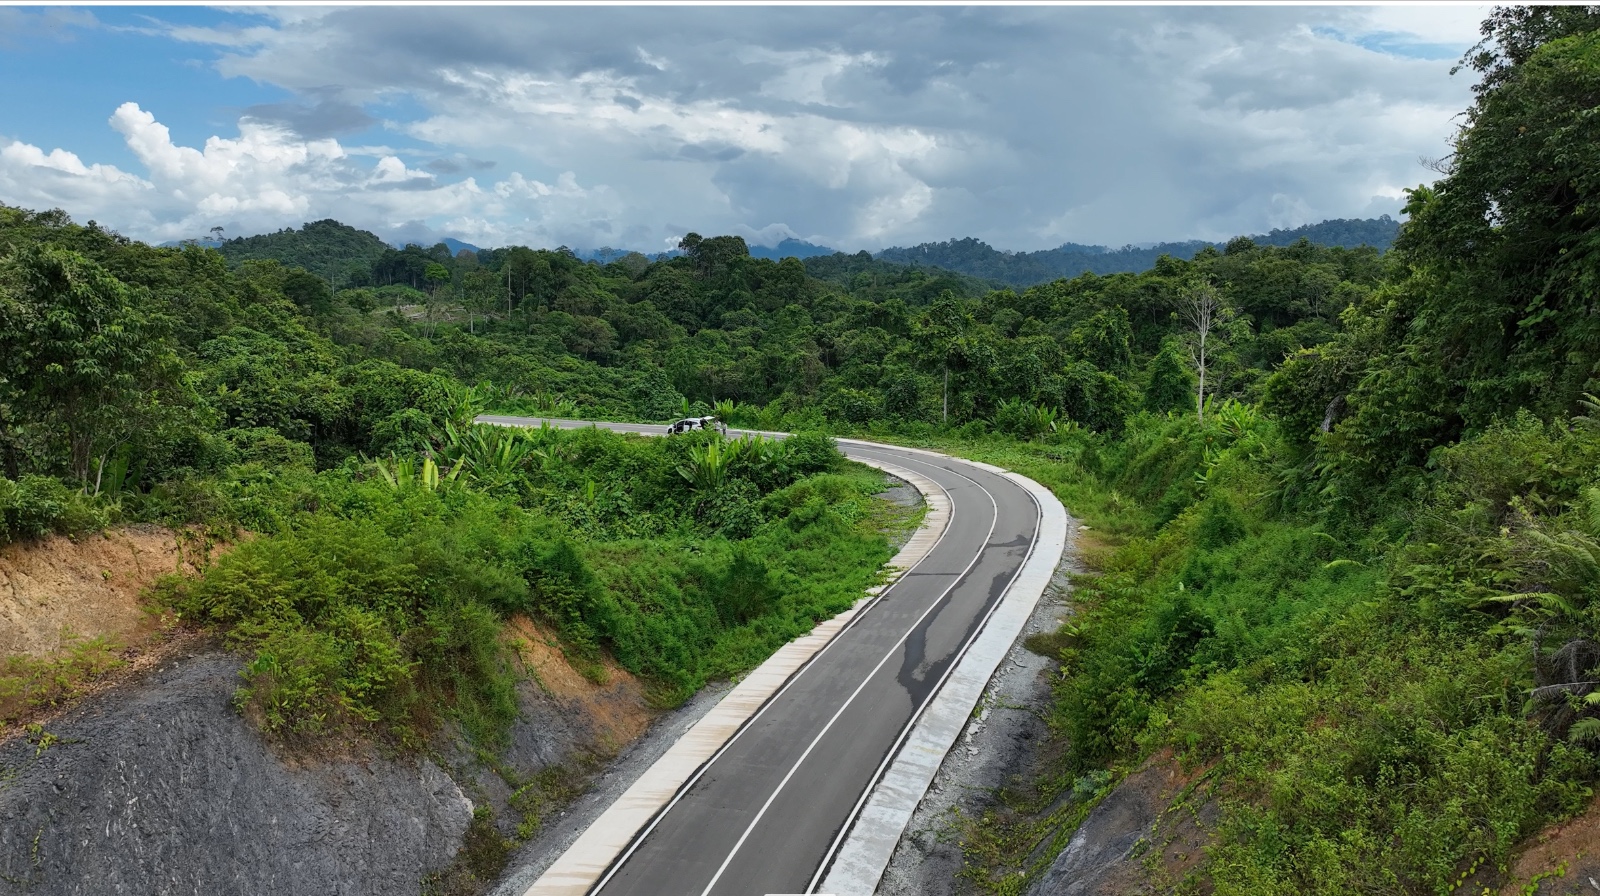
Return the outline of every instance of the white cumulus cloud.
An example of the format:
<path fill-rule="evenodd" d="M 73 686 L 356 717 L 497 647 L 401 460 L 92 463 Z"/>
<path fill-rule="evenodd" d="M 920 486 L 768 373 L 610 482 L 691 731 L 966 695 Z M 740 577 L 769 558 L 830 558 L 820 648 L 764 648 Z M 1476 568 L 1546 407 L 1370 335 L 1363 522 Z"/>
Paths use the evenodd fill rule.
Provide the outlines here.
<path fill-rule="evenodd" d="M 240 120 L 238 137 L 211 136 L 198 148 L 174 143 L 169 129 L 135 102 L 120 105 L 108 120 L 145 170 L 142 175 L 101 163 L 87 164 L 73 152 L 14 141 L 0 149 L 0 190 L 11 202 L 30 207 L 63 207 L 81 219 L 93 219 L 132 236 L 157 241 L 198 237 L 221 225 L 231 234 L 262 232 L 327 217 L 381 233 L 430 237 L 439 226 L 484 239 L 539 241 L 593 235 L 593 226 L 563 232 L 561 222 L 566 215 L 603 215 L 620 211 L 604 192 L 582 188 L 572 172 L 563 173 L 552 187 L 514 172 L 484 190 L 473 176 L 449 183 L 381 148 L 376 161 L 367 161 L 331 139 L 305 140 L 284 128 L 246 118 Z"/>

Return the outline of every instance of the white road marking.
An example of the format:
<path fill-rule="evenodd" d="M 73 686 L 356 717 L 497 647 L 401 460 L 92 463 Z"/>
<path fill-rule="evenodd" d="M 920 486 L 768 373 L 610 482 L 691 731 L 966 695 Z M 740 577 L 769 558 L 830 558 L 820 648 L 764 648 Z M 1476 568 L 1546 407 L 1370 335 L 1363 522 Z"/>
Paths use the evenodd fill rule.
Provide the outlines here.
<path fill-rule="evenodd" d="M 1038 541 L 1043 512 L 1037 500 L 1030 495 L 1036 506 L 1035 535 L 1024 558 L 999 598 L 991 606 L 940 678 L 938 682 L 907 723 L 875 771 L 842 824 L 834 840 L 824 855 L 806 889 L 809 894 L 819 885 L 830 863 L 844 842 L 861 811 L 888 767 L 894 760 L 926 710 L 934 701 L 996 612 L 1004 602 L 1005 593 L 1018 578 L 1032 556 Z M 906 462 L 917 463 L 943 470 L 932 463 L 905 458 L 898 458 Z M 960 473 L 954 473 L 977 485 L 976 481 Z M 996 522 L 999 513 L 996 507 Z"/>
<path fill-rule="evenodd" d="M 831 717 L 780 781 L 736 842 L 700 896 L 708 896 L 737 853 L 773 802 L 815 747 L 827 734 L 834 724 L 882 667 L 897 653 L 909 636 L 925 618 L 941 605 L 950 592 L 958 585 L 982 557 L 998 522 L 998 504 L 991 492 L 971 479 L 953 471 L 944 470 L 971 482 L 988 496 L 994 513 L 989 529 L 980 548 L 964 569 L 903 633 Z"/>

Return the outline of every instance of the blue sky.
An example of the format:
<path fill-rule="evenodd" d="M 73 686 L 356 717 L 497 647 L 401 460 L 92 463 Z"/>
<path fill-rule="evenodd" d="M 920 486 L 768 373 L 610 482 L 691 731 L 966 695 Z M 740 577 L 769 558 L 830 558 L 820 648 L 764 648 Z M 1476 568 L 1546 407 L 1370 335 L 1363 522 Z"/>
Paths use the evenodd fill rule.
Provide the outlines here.
<path fill-rule="evenodd" d="M 334 7 L 0 7 L 0 203 L 61 209 L 154 242 L 202 235 L 215 225 L 241 236 L 331 216 L 395 240 L 455 237 L 479 244 L 663 249 L 685 231 L 740 234 L 762 244 L 793 236 L 852 251 L 974 235 L 1008 250 L 1228 236 L 1320 220 L 1398 212 L 1402 189 L 1435 177 L 1418 159 L 1441 157 L 1470 97 L 1470 74 L 1448 75 L 1488 7 L 1439 5 L 1367 7 Z"/>

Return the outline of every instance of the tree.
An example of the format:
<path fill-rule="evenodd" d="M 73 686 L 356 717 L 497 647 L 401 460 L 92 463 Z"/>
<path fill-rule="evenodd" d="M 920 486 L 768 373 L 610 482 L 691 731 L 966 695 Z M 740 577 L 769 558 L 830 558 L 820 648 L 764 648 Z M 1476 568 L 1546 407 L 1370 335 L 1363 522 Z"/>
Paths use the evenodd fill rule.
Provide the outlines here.
<path fill-rule="evenodd" d="M 436 262 L 431 262 L 426 267 L 424 273 L 424 280 L 430 295 L 436 294 L 439 288 L 450 281 L 451 277 L 449 269 L 443 264 Z"/>
<path fill-rule="evenodd" d="M 283 273 L 282 288 L 283 294 L 308 313 L 317 316 L 327 315 L 332 309 L 333 293 L 326 282 L 320 276 L 300 268 L 292 268 Z"/>
<path fill-rule="evenodd" d="M 736 236 L 721 236 L 705 238 L 691 231 L 680 240 L 679 247 L 691 261 L 697 275 L 703 279 L 713 277 L 723 272 L 736 259 L 749 257 L 748 246 L 743 238 Z"/>
<path fill-rule="evenodd" d="M 1195 388 L 1195 378 L 1186 365 L 1183 350 L 1174 339 L 1164 343 L 1160 351 L 1152 357 L 1146 368 L 1146 386 L 1144 394 L 1144 405 L 1147 410 L 1158 413 L 1164 413 L 1178 408 L 1187 402 L 1191 390 Z"/>
<path fill-rule="evenodd" d="M 1132 331 L 1126 310 L 1120 306 L 1099 311 L 1073 327 L 1070 342 L 1075 353 L 1102 371 L 1120 376 L 1125 375 L 1132 367 L 1131 339 Z"/>
<path fill-rule="evenodd" d="M 964 368 L 967 357 L 966 339 L 968 330 L 973 323 L 970 313 L 953 293 L 947 290 L 941 294 L 919 321 L 916 335 L 923 348 L 923 357 L 941 371 L 942 381 L 941 421 L 948 425 L 949 407 L 949 378 L 952 367 Z"/>
<path fill-rule="evenodd" d="M 1187 340 L 1191 365 L 1197 380 L 1196 402 L 1197 420 L 1203 425 L 1207 374 L 1216 346 L 1212 336 L 1213 330 L 1229 316 L 1217 289 L 1208 282 L 1197 281 L 1182 290 L 1178 315 L 1188 327 Z"/>
<path fill-rule="evenodd" d="M 174 382 L 179 365 L 169 342 L 165 319 L 148 310 L 148 296 L 131 288 L 82 255 L 46 244 L 24 247 L 0 263 L 0 416 L 0 429 L 8 430 L 16 423 L 40 428 L 47 437 L 65 436 L 69 473 L 85 483 L 111 452 L 138 433 L 161 398 L 159 387 Z"/>

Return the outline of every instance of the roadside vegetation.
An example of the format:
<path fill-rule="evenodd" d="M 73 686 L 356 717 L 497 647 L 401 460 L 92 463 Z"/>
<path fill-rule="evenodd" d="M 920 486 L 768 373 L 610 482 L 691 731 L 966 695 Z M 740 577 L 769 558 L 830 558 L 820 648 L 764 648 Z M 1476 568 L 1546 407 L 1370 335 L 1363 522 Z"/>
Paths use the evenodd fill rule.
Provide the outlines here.
<path fill-rule="evenodd" d="M 1600 15 L 1580 6 L 1496 9 L 1465 67 L 1481 81 L 1441 180 L 1413 190 L 1392 250 L 1232 242 L 1134 274 L 1085 275 L 1013 291 L 937 270 L 840 255 L 802 261 L 753 259 L 739 237 L 686 235 L 677 256 L 584 262 L 565 251 L 390 249 L 332 222 L 246 247 L 154 249 L 50 213 L 0 208 L 0 537 L 16 540 L 137 520 L 259 532 L 197 579 L 169 581 L 161 598 L 187 618 L 216 626 L 251 657 L 241 704 L 268 729 L 306 736 L 347 724 L 412 743 L 447 716 L 490 744 L 514 710 L 498 626 L 511 614 L 532 614 L 557 628 L 576 661 L 608 652 L 671 706 L 711 677 L 735 674 L 860 593 L 888 551 L 871 494 L 882 480 L 843 466 L 822 432 L 931 446 L 1013 468 L 1051 487 L 1086 525 L 1093 556 L 1068 627 L 1034 644 L 1062 661 L 1050 712 L 1053 764 L 967 828 L 968 884 L 984 892 L 1017 893 L 1044 868 L 1097 797 L 1153 755 L 1184 764 L 1221 810 L 1213 845 L 1171 888 L 1221 894 L 1450 891 L 1498 885 L 1516 849 L 1545 826 L 1590 807 L 1600 764 L 1600 317 L 1596 317 Z M 713 412 L 731 425 L 806 433 L 781 443 L 489 429 L 470 422 L 484 411 L 655 421 Z"/>

